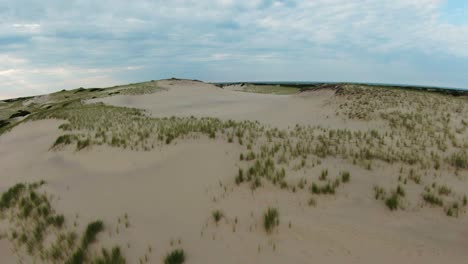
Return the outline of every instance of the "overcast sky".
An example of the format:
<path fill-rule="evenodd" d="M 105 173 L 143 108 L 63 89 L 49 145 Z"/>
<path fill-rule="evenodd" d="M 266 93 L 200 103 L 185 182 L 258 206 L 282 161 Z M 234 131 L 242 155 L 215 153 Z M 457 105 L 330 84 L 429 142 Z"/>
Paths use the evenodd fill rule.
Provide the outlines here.
<path fill-rule="evenodd" d="M 47 0 L 38 1 L 16 0 L 0 0 L 0 98 L 6 98 L 39 94 L 79 87 L 101 87 L 124 83 L 172 77 L 199 79 L 209 81 L 343 81 L 430 85 L 450 87 L 468 88 L 468 1 L 460 0 L 275 0 L 195 0 L 148 1 L 86 0 L 79 1 Z"/>

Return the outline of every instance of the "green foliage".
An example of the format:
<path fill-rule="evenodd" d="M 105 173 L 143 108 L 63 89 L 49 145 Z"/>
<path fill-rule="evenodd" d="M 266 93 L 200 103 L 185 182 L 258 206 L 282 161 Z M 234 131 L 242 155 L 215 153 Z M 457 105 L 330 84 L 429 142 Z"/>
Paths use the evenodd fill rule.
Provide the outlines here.
<path fill-rule="evenodd" d="M 244 182 L 244 172 L 242 168 L 239 168 L 238 174 L 235 179 L 235 183 L 238 185 L 243 182 Z"/>
<path fill-rule="evenodd" d="M 392 211 L 398 209 L 399 203 L 399 197 L 397 193 L 393 193 L 390 197 L 385 200 L 385 203 L 388 208 Z"/>
<path fill-rule="evenodd" d="M 96 239 L 97 234 L 103 230 L 104 229 L 104 225 L 102 221 L 100 220 L 99 220 L 89 223 L 86 229 L 84 236 L 83 235 L 81 246 L 82 244 L 82 248 L 87 248 L 89 244 L 93 243 Z"/>
<path fill-rule="evenodd" d="M 186 257 L 185 253 L 183 249 L 178 249 L 174 250 L 168 254 L 166 256 L 164 260 L 164 264 L 181 264 L 185 262 L 186 258 Z"/>
<path fill-rule="evenodd" d="M 91 263 L 95 264 L 125 264 L 126 262 L 125 258 L 122 256 L 121 251 L 119 247 L 114 247 L 110 253 L 105 249 L 102 249 L 102 256 L 98 258 Z"/>
<path fill-rule="evenodd" d="M 5 193 L 2 194 L 0 201 L 0 210 L 8 209 L 12 204 L 16 202 L 18 198 L 26 187 L 25 184 L 19 183 L 8 189 Z"/>
<path fill-rule="evenodd" d="M 274 208 L 268 208 L 266 212 L 264 214 L 264 220 L 263 222 L 265 230 L 269 233 L 273 230 L 272 229 L 279 225 L 279 213 L 278 209 Z"/>
<path fill-rule="evenodd" d="M 460 150 L 460 151 L 453 154 L 449 157 L 449 161 L 451 164 L 452 165 L 457 168 L 462 169 L 468 168 L 468 152 L 465 150 Z"/>
<path fill-rule="evenodd" d="M 396 190 L 396 194 L 402 197 L 406 196 L 405 195 L 405 191 L 404 188 L 400 185 L 398 185 Z"/>
<path fill-rule="evenodd" d="M 267 94 L 286 95 L 299 93 L 300 89 L 295 87 L 291 87 L 280 85 L 259 85 L 249 84 L 243 87 L 244 92 L 258 93 Z"/>
<path fill-rule="evenodd" d="M 221 219 L 223 217 L 223 213 L 219 210 L 216 210 L 212 212 L 213 220 L 214 218 L 215 223 L 218 223 Z"/>
<path fill-rule="evenodd" d="M 66 135 L 62 135 L 57 138 L 52 147 L 53 148 L 54 148 L 65 145 L 69 145 L 77 139 L 76 135 L 64 134 Z"/>
<path fill-rule="evenodd" d="M 424 193 L 422 197 L 425 202 L 430 204 L 434 206 L 443 206 L 443 200 L 438 197 L 435 195 L 431 193 Z"/>
<path fill-rule="evenodd" d="M 438 189 L 439 196 L 440 195 L 445 195 L 445 196 L 450 194 L 453 191 L 450 188 L 444 185 L 442 187 L 441 185 Z"/>
<path fill-rule="evenodd" d="M 334 183 L 328 182 L 324 185 L 320 186 L 315 183 L 312 183 L 311 188 L 311 192 L 314 194 L 335 194 L 335 190 L 339 185 L 339 181 L 335 181 Z"/>
<path fill-rule="evenodd" d="M 324 169 L 324 171 L 323 169 L 319 177 L 319 180 L 324 181 L 327 179 L 328 173 L 328 169 Z"/>
<path fill-rule="evenodd" d="M 350 173 L 347 171 L 345 171 L 341 173 L 341 178 L 343 183 L 346 183 L 350 181 Z"/>
<path fill-rule="evenodd" d="M 83 264 L 85 261 L 85 252 L 82 248 L 78 248 L 67 261 L 66 264 Z"/>

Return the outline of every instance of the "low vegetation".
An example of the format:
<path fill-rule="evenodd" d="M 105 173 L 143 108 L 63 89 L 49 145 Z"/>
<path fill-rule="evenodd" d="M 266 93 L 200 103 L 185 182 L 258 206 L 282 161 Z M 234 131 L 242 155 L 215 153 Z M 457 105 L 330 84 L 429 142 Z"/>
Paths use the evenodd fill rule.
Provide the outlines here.
<path fill-rule="evenodd" d="M 264 227 L 267 233 L 271 233 L 272 230 L 279 225 L 279 213 L 278 209 L 274 208 L 268 208 L 266 212 L 264 213 L 263 222 Z"/>
<path fill-rule="evenodd" d="M 186 257 L 185 253 L 183 249 L 176 249 L 167 254 L 164 260 L 164 264 L 181 264 L 185 262 L 186 258 Z"/>
<path fill-rule="evenodd" d="M 76 243 L 78 236 L 71 226 L 66 226 L 66 220 L 64 216 L 55 212 L 46 193 L 41 193 L 37 190 L 46 183 L 42 181 L 29 184 L 19 183 L 10 188 L 1 195 L 0 202 L 0 209 L 1 219 L 9 222 L 12 229 L 8 238 L 16 248 L 24 248 L 27 254 L 43 262 L 50 263 L 63 263 L 74 264 L 89 263 L 120 264 L 125 263 L 125 258 L 121 255 L 120 248 L 115 247 L 109 252 L 104 247 L 101 251 L 101 254 L 89 254 L 88 249 L 91 244 L 96 242 L 98 233 L 104 231 L 104 225 L 102 221 L 98 220 L 89 224 L 82 236 L 82 240 L 80 244 Z"/>

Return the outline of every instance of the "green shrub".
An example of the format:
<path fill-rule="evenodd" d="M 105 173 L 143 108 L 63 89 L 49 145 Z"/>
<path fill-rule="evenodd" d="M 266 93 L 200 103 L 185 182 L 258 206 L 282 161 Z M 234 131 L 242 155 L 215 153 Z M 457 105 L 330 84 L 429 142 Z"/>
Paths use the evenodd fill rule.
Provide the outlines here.
<path fill-rule="evenodd" d="M 176 249 L 171 252 L 165 257 L 164 262 L 166 264 L 181 264 L 185 262 L 186 257 L 184 252 L 183 249 Z"/>
<path fill-rule="evenodd" d="M 274 227 L 278 226 L 279 224 L 279 213 L 278 209 L 274 208 L 268 208 L 266 212 L 264 214 L 264 227 L 268 234 L 269 233 L 270 233 Z"/>

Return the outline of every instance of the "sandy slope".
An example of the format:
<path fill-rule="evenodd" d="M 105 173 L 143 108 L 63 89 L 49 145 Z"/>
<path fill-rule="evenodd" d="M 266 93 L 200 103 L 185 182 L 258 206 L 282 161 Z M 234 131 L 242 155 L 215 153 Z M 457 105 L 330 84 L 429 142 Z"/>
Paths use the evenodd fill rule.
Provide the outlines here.
<path fill-rule="evenodd" d="M 173 247 L 183 247 L 191 263 L 464 263 L 468 257 L 468 217 L 464 214 L 458 218 L 447 217 L 439 210 L 431 208 L 419 209 L 417 205 L 406 211 L 391 212 L 373 198 L 372 185 L 377 183 L 384 184 L 396 176 L 396 169 L 377 163 L 374 170 L 368 171 L 333 158 L 324 159 L 323 164 L 333 176 L 343 169 L 349 170 L 353 176 L 352 181 L 339 189 L 337 195 L 321 198 L 316 208 L 307 206 L 308 194 L 283 191 L 268 185 L 252 193 L 248 187 L 242 188 L 236 187 L 233 180 L 237 170 L 236 162 L 241 150 L 237 144 L 229 144 L 221 140 L 178 140 L 176 145 L 169 145 L 150 152 L 138 152 L 101 146 L 77 152 L 71 149 L 48 151 L 60 132 L 57 127 L 60 121 L 44 120 L 22 124 L 0 138 L 0 191 L 4 191 L 16 182 L 42 180 L 47 180 L 46 190 L 53 194 L 55 208 L 66 215 L 70 227 L 75 220 L 80 231 L 89 220 L 102 219 L 106 224 L 107 230 L 98 239 L 109 245 L 117 244 L 121 246 L 129 263 L 135 263 L 147 253 L 150 263 L 161 263 L 163 256 Z M 361 122 L 344 123 L 333 115 L 333 109 L 326 101 L 332 97 L 332 91 L 286 96 L 254 94 L 223 90 L 207 84 L 182 81 L 162 81 L 160 85 L 170 90 L 150 95 L 138 96 L 117 96 L 101 99 L 105 103 L 149 109 L 154 116 L 190 115 L 240 119 L 251 119 L 283 127 L 297 123 L 322 124 L 326 126 L 364 128 Z M 280 209 L 280 227 L 272 234 L 267 236 L 262 226 L 262 213 L 270 205 Z M 5 240 L 0 240 L 1 262 L 10 263 L 16 259 Z M 291 174 L 291 179 L 298 179 L 304 175 L 317 175 L 322 167 L 305 171 L 301 170 Z M 221 209 L 226 216 L 217 226 L 210 215 L 214 209 Z M 130 225 L 128 229 L 117 221 L 128 213 Z M 465 178 L 454 184 L 462 190 L 468 188 Z"/>
<path fill-rule="evenodd" d="M 236 145 L 206 140 L 182 142 L 159 151 L 147 152 L 135 152 L 105 147 L 98 147 L 77 153 L 69 150 L 49 153 L 48 148 L 59 133 L 57 129 L 59 122 L 46 120 L 21 125 L 1 138 L 0 167 L 4 168 L 0 188 L 4 190 L 17 181 L 31 181 L 44 179 L 49 182 L 46 188 L 56 197 L 54 203 L 57 210 L 66 213 L 67 219 L 74 219 L 77 213 L 78 228 L 82 228 L 85 223 L 96 218 L 103 219 L 109 226 L 108 231 L 99 238 L 103 241 L 117 243 L 123 247 L 130 263 L 135 263 L 151 244 L 150 263 L 159 263 L 162 257 L 170 248 L 170 240 L 181 241 L 181 245 L 186 251 L 192 263 L 283 263 L 290 261 L 297 263 L 343 263 L 462 263 L 468 256 L 466 249 L 468 242 L 468 222 L 466 217 L 458 219 L 449 218 L 437 211 L 428 209 L 415 214 L 411 212 L 391 213 L 371 198 L 371 190 L 363 188 L 363 182 L 375 181 L 375 175 L 362 169 L 349 167 L 356 176 L 350 185 L 342 188 L 338 196 L 325 199 L 315 209 L 306 205 L 307 197 L 269 187 L 261 188 L 254 195 L 247 188 L 233 191 L 234 185 L 232 179 L 236 171 L 235 160 L 239 153 Z M 261 214 L 266 206 L 278 206 L 281 214 L 281 223 L 277 232 L 267 237 L 262 227 Z M 211 219 L 212 209 L 222 209 L 228 217 L 216 226 Z M 3 259 L 14 259 L 7 247 L 7 243 L 1 242 L 0 247 Z M 117 224 L 117 219 L 125 214 L 129 214 L 130 228 Z M 233 229 L 235 216 L 239 221 L 234 234 Z M 226 193 L 219 185 L 220 181 L 228 188 Z M 329 159 L 330 168 L 337 161 Z"/>
<path fill-rule="evenodd" d="M 178 116 L 216 117 L 225 119 L 244 120 L 255 120 L 278 127 L 294 126 L 298 124 L 323 125 L 333 128 L 362 128 L 370 125 L 364 122 L 350 123 L 335 117 L 335 109 L 329 105 L 329 100 L 334 96 L 334 91 L 324 90 L 311 93 L 304 93 L 293 95 L 279 95 L 251 93 L 222 89 L 210 84 L 200 82 L 164 80 L 158 82 L 158 85 L 169 89 L 167 91 L 141 96 L 131 96 L 119 95 L 100 99 L 90 100 L 90 102 L 102 102 L 113 105 L 140 108 L 148 110 L 155 117 Z"/>

